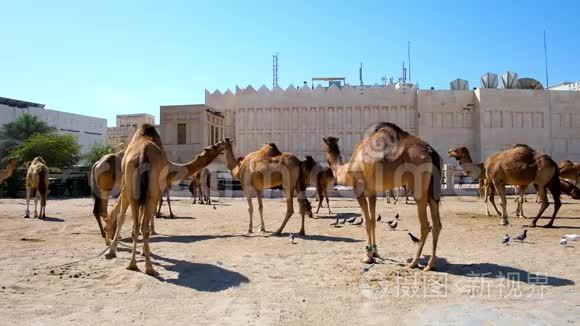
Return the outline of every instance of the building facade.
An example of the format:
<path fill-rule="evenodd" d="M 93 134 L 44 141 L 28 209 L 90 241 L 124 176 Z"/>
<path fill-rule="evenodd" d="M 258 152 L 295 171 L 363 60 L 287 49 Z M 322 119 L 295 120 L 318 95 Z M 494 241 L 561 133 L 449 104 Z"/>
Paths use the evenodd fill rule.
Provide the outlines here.
<path fill-rule="evenodd" d="M 87 153 L 93 146 L 106 143 L 107 139 L 107 121 L 106 119 L 53 110 L 44 108 L 44 104 L 23 101 L 0 97 L 0 125 L 14 121 L 23 113 L 28 113 L 37 117 L 51 127 L 55 128 L 59 134 L 71 134 L 77 137 L 80 146 L 82 154 Z"/>
<path fill-rule="evenodd" d="M 550 90 L 559 90 L 576 91 L 580 91 L 580 81 L 576 81 L 578 82 L 565 82 L 554 85 L 549 87 Z"/>
<path fill-rule="evenodd" d="M 183 163 L 189 161 L 202 151 L 204 147 L 211 145 L 224 138 L 224 116 L 220 113 L 205 105 L 182 105 L 160 106 L 160 130 L 164 148 L 170 160 Z"/>
<path fill-rule="evenodd" d="M 123 144 L 128 144 L 132 138 L 135 131 L 144 124 L 148 124 L 155 125 L 155 117 L 149 114 L 142 113 L 136 114 L 116 115 L 116 126 L 107 128 L 107 133 L 108 145 L 115 146 Z"/>
<path fill-rule="evenodd" d="M 307 87 L 296 88 L 292 85 L 285 90 L 278 87 L 271 90 L 264 86 L 256 90 L 250 86 L 244 89 L 236 87 L 236 91 L 205 93 L 205 105 L 224 113 L 224 133 L 235 140 L 236 156 L 243 156 L 269 142 L 276 142 L 281 150 L 294 153 L 301 157 L 309 155 L 320 161 L 325 161 L 321 137 L 332 136 L 339 137 L 344 157 L 348 158 L 361 139 L 368 126 L 376 122 L 387 121 L 395 123 L 412 134 L 417 135 L 431 144 L 447 163 L 456 164 L 445 155 L 449 148 L 466 145 L 470 150 L 475 161 L 482 161 L 494 152 L 508 148 L 517 143 L 525 143 L 540 151 L 550 154 L 557 160 L 569 159 L 580 162 L 580 92 L 561 91 L 485 88 L 474 90 L 420 90 L 409 84 L 379 86 Z"/>

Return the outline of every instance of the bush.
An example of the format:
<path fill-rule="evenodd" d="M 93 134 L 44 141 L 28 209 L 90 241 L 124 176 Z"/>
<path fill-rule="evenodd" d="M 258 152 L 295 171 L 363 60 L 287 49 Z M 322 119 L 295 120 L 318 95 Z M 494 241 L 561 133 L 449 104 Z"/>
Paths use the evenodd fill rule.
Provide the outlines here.
<path fill-rule="evenodd" d="M 71 135 L 51 134 L 35 134 L 11 153 L 11 156 L 18 156 L 25 162 L 31 161 L 38 156 L 42 157 L 46 162 L 48 166 L 52 167 L 63 168 L 72 167 L 78 163 L 81 158 L 80 147 L 75 136 Z"/>

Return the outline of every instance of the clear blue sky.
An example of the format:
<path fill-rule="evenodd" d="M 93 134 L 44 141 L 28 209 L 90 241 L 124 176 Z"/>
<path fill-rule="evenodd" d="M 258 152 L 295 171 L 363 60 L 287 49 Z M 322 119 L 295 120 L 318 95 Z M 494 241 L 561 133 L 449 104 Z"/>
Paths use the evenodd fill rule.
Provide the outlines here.
<path fill-rule="evenodd" d="M 158 117 L 159 105 L 204 103 L 204 89 L 234 89 L 236 85 L 272 85 L 272 52 L 280 51 L 280 85 L 300 84 L 314 76 L 341 75 L 354 84 L 358 83 L 358 65 L 364 61 L 364 83 L 379 83 L 381 76 L 399 76 L 402 62 L 407 56 L 407 40 L 412 41 L 412 76 L 423 87 L 447 88 L 450 81 L 458 77 L 468 79 L 472 86 L 479 86 L 479 76 L 488 71 L 499 73 L 509 70 L 544 82 L 543 30 L 547 29 L 550 67 L 550 83 L 580 79 L 580 36 L 578 27 L 580 1 L 518 1 L 517 5 L 504 1 L 463 1 L 459 2 L 419 1 L 274 1 L 262 2 L 240 1 L 1 1 L 0 25 L 0 96 L 40 102 L 53 109 L 105 117 L 112 126 L 116 114 L 146 112 Z"/>

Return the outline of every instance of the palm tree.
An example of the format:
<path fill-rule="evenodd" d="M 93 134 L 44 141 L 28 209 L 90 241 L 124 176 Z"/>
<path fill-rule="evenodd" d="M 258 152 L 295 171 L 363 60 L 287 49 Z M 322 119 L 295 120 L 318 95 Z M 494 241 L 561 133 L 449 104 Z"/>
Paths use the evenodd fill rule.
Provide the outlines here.
<path fill-rule="evenodd" d="M 35 134 L 43 134 L 55 132 L 55 129 L 49 126 L 43 121 L 40 120 L 35 116 L 28 113 L 23 113 L 15 121 L 4 124 L 0 129 L 0 151 L 4 157 L 11 150 L 25 142 L 30 137 Z"/>

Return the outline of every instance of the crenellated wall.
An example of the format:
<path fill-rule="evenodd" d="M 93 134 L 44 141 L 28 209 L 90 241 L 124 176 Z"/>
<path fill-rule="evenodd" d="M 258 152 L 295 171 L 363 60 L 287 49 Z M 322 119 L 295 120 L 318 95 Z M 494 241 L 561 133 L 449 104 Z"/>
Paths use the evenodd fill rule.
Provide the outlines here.
<path fill-rule="evenodd" d="M 236 140 L 236 151 L 241 157 L 268 142 L 276 142 L 281 149 L 301 156 L 310 155 L 323 162 L 322 137 L 331 136 L 339 137 L 345 158 L 349 157 L 368 126 L 379 121 L 394 122 L 411 133 L 418 135 L 432 145 L 447 163 L 456 163 L 447 157 L 447 149 L 459 146 L 468 146 L 475 161 L 482 161 L 492 153 L 512 146 L 516 143 L 526 143 L 540 151 L 551 153 L 556 160 L 570 159 L 580 162 L 580 92 L 507 89 L 479 89 L 474 91 L 420 90 L 403 85 L 351 87 L 318 87 L 314 89 L 307 87 L 297 88 L 292 85 L 285 90 L 278 87 L 271 90 L 264 86 L 256 90 L 250 86 L 243 89 L 236 87 L 235 93 L 229 90 L 223 93 L 219 91 L 205 93 L 206 105 L 224 113 L 224 134 Z"/>

